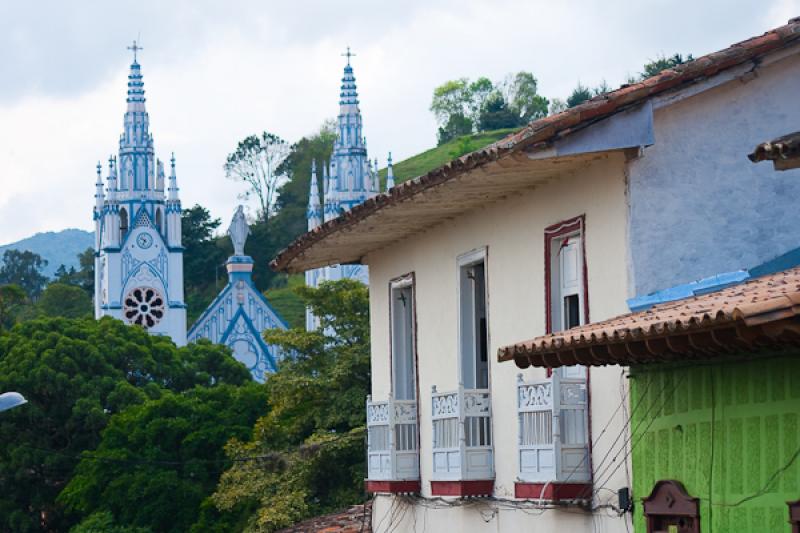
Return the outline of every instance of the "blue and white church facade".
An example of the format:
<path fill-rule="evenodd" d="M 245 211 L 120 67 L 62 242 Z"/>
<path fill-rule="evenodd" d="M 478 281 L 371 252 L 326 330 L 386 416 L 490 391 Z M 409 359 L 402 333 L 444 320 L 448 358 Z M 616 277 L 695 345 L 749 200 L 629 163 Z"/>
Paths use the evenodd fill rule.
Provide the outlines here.
<path fill-rule="evenodd" d="M 248 368 L 256 381 L 263 382 L 268 374 L 276 370 L 280 354 L 278 347 L 267 345 L 260 334 L 265 330 L 274 328 L 287 329 L 287 325 L 256 287 L 252 279 L 253 259 L 244 254 L 244 246 L 249 230 L 244 215 L 242 205 L 238 207 L 228 231 L 234 246 L 234 254 L 227 260 L 226 265 L 229 278 L 228 283 L 190 329 L 188 336 L 190 342 L 207 339 L 214 343 L 228 346 L 232 351 L 234 357 Z"/>
<path fill-rule="evenodd" d="M 96 318 L 111 316 L 130 324 L 138 324 L 153 334 L 168 335 L 179 346 L 186 345 L 186 311 L 183 282 L 183 249 L 181 243 L 181 204 L 179 200 L 174 155 L 171 159 L 169 178 L 165 177 L 164 164 L 154 156 L 153 136 L 149 131 L 149 118 L 145 106 L 145 93 L 141 70 L 135 54 L 139 48 L 133 43 L 134 58 L 128 78 L 127 109 L 124 118 L 124 130 L 120 138 L 118 157 L 110 157 L 105 184 L 102 175 L 102 166 L 98 162 L 94 210 L 95 236 L 95 289 L 94 302 Z"/>
<path fill-rule="evenodd" d="M 349 210 L 381 192 L 377 159 L 373 163 L 368 156 L 355 79 L 350 61 L 351 54 L 348 48 L 341 87 L 337 125 L 337 134 L 330 163 L 322 162 L 320 177 L 316 162 L 312 162 L 310 190 L 307 217 L 309 231 Z M 318 287 L 321 282 L 349 278 L 368 283 L 368 267 L 360 265 L 334 265 L 305 272 L 306 286 Z M 312 330 L 318 327 L 318 321 L 308 309 L 306 316 L 306 330 Z M 388 164 L 387 189 L 394 186 L 393 170 L 390 154 Z M 320 195 L 319 179 L 322 179 L 322 199 Z"/>

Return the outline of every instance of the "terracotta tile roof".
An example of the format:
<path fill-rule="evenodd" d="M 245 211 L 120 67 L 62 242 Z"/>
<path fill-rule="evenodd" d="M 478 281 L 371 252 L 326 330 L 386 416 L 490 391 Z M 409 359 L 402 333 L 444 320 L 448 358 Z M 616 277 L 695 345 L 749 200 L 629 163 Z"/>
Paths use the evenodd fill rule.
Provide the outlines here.
<path fill-rule="evenodd" d="M 752 162 L 769 161 L 773 161 L 776 169 L 781 170 L 800 167 L 800 132 L 795 132 L 770 141 L 759 144 L 748 157 Z"/>
<path fill-rule="evenodd" d="M 368 200 L 342 215 L 297 238 L 271 262 L 271 268 L 278 271 L 290 270 L 299 271 L 304 269 L 290 267 L 306 250 L 335 233 L 346 231 L 385 207 L 408 201 L 422 192 L 454 179 L 469 171 L 518 152 L 547 144 L 662 93 L 698 82 L 729 68 L 742 64 L 786 47 L 800 40 L 800 17 L 790 20 L 788 24 L 769 31 L 760 36 L 749 39 L 667 70 L 637 83 L 627 85 L 557 114 L 534 121 L 521 130 L 481 150 L 468 154 L 426 174 L 400 184 L 388 192 Z M 330 264 L 337 262 L 336 257 L 330 257 Z"/>
<path fill-rule="evenodd" d="M 657 305 L 648 310 L 619 316 L 615 318 L 544 336 L 499 349 L 497 358 L 501 361 L 514 360 L 519 367 L 542 366 L 628 364 L 692 358 L 703 358 L 742 350 L 800 345 L 800 288 L 800 266 L 708 294 Z"/>
<path fill-rule="evenodd" d="M 371 500 L 362 505 L 355 505 L 342 512 L 315 517 L 281 530 L 277 533 L 371 533 L 372 502 Z"/>

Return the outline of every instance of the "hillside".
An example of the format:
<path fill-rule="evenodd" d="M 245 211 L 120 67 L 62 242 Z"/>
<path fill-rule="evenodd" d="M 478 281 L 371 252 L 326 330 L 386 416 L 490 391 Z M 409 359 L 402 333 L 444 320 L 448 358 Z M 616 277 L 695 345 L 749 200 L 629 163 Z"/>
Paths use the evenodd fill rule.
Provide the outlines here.
<path fill-rule="evenodd" d="M 300 328 L 305 328 L 305 306 L 303 302 L 294 292 L 294 288 L 300 286 L 304 285 L 305 281 L 302 274 L 288 276 L 287 281 L 285 286 L 278 288 L 272 288 L 264 291 L 264 295 L 277 313 L 286 321 L 289 327 Z"/>
<path fill-rule="evenodd" d="M 48 232 L 38 233 L 22 240 L 0 246 L 0 256 L 8 249 L 28 250 L 39 255 L 48 262 L 42 273 L 51 278 L 60 265 L 64 264 L 67 268 L 72 267 L 79 268 L 78 255 L 94 244 L 93 233 L 77 229 L 67 229 L 56 232 Z"/>
<path fill-rule="evenodd" d="M 395 179 L 397 183 L 420 176 L 445 164 L 452 160 L 465 154 L 482 148 L 518 130 L 516 128 L 490 131 L 472 135 L 464 136 L 411 157 L 395 164 L 394 169 Z M 380 174 L 381 180 L 385 184 L 386 169 L 381 169 Z"/>

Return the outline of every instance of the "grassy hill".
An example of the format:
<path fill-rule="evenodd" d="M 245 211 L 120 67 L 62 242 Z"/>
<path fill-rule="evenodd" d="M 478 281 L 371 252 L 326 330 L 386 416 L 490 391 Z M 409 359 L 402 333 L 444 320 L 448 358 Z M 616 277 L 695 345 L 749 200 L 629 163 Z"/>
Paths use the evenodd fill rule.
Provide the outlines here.
<path fill-rule="evenodd" d="M 5 250 L 12 249 L 36 253 L 49 262 L 43 270 L 44 275 L 52 277 L 60 265 L 64 264 L 67 268 L 72 267 L 79 268 L 78 255 L 94 245 L 94 233 L 77 229 L 67 229 L 57 232 L 47 232 L 39 233 L 16 242 L 0 246 L 0 257 Z"/>
<path fill-rule="evenodd" d="M 305 281 L 302 273 L 288 276 L 286 285 L 282 287 L 269 289 L 263 292 L 266 298 L 278 314 L 288 323 L 289 327 L 298 328 L 305 328 L 305 307 L 302 301 L 292 290 L 296 287 L 304 285 Z"/>
<path fill-rule="evenodd" d="M 482 148 L 518 130 L 517 128 L 490 131 L 477 134 L 464 136 L 411 157 L 398 163 L 394 164 L 395 179 L 397 183 L 420 176 L 445 164 L 452 160 L 465 154 Z M 385 184 L 386 169 L 382 169 L 380 173 L 381 181 Z"/>

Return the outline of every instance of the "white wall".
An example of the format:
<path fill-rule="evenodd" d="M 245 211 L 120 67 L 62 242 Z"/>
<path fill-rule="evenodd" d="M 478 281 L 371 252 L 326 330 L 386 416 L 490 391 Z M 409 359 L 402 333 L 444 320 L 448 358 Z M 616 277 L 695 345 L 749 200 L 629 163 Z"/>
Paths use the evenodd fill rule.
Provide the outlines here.
<path fill-rule="evenodd" d="M 585 232 L 591 320 L 601 320 L 627 311 L 626 238 L 627 210 L 623 155 L 615 154 L 599 160 L 580 172 L 475 211 L 369 255 L 372 347 L 372 391 L 374 400 L 386 399 L 390 389 L 388 281 L 411 271 L 416 274 L 420 407 L 420 455 L 423 496 L 429 496 L 432 466 L 430 387 L 435 384 L 440 391 L 454 390 L 458 385 L 457 256 L 478 247 L 488 246 L 489 343 L 496 473 L 495 497 L 513 499 L 517 468 L 517 421 L 515 391 L 516 375 L 521 371 L 511 362 L 497 363 L 497 348 L 545 333 L 544 256 L 544 228 L 583 213 L 587 219 Z M 539 517 L 521 511 L 501 510 L 495 515 L 472 508 L 432 509 L 419 505 L 405 512 L 405 523 L 396 531 L 412 531 L 414 522 L 419 531 L 486 531 L 555 530 L 590 530 L 593 518 L 586 512 L 547 511 Z M 592 433 L 596 436 L 620 403 L 620 367 L 591 369 Z M 621 431 L 623 417 L 620 410 L 593 454 L 595 462 L 602 458 L 610 441 Z M 593 516 L 601 531 L 626 531 L 622 519 L 608 518 L 602 510 Z M 384 496 L 377 500 L 373 525 L 379 524 L 393 503 Z M 608 485 L 611 490 L 628 485 L 622 469 Z M 524 370 L 526 378 L 545 375 L 543 369 Z M 599 496 L 606 501 L 611 493 L 602 491 Z M 381 525 L 376 531 L 388 530 Z"/>

